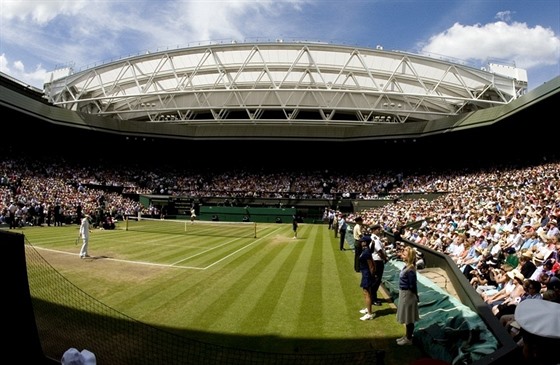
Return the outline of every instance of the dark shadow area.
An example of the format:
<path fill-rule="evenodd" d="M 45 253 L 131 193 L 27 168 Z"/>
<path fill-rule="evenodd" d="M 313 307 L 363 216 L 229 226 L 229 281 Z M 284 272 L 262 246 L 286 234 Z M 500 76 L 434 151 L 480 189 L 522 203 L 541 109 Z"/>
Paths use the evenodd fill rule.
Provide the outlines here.
<path fill-rule="evenodd" d="M 85 348 L 93 352 L 96 356 L 99 364 L 223 364 L 379 364 L 380 352 L 374 349 L 368 349 L 358 352 L 336 352 L 347 347 L 355 340 L 339 339 L 322 340 L 301 338 L 287 339 L 275 336 L 235 336 L 173 328 L 157 328 L 114 313 L 108 314 L 97 314 L 35 299 L 33 303 L 37 319 L 37 325 L 45 354 L 50 357 L 61 358 L 68 347 Z M 293 351 L 283 353 L 263 352 L 235 347 L 235 343 L 268 344 L 283 349 L 291 348 Z M 313 353 L 304 349 L 314 349 L 320 341 L 323 348 L 326 340 L 333 353 Z M 227 346 L 218 344 L 232 344 Z"/>

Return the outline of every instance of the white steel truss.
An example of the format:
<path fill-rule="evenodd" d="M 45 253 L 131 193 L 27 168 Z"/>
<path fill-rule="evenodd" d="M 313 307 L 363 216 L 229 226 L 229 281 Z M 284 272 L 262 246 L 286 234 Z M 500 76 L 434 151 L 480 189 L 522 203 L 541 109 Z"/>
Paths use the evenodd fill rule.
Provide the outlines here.
<path fill-rule="evenodd" d="M 408 53 L 316 43 L 294 43 L 235 44 L 202 46 L 148 54 L 124 59 L 92 68 L 50 81 L 44 85 L 45 97 L 55 105 L 83 113 L 141 122 L 180 123 L 192 125 L 203 124 L 299 124 L 331 124 L 360 125 L 366 123 L 408 123 L 433 120 L 509 103 L 525 92 L 526 84 L 511 77 L 459 64 Z"/>

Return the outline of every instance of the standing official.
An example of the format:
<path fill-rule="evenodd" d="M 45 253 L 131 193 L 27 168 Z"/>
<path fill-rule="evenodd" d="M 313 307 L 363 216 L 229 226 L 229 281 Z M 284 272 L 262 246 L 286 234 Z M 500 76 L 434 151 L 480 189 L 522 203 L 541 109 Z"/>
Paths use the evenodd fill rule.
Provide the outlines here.
<path fill-rule="evenodd" d="M 363 231 L 362 227 L 363 221 L 362 217 L 359 216 L 355 218 L 355 224 L 353 228 L 353 236 L 355 244 L 354 246 L 355 250 L 355 253 L 354 268 L 356 272 L 360 272 L 359 258 L 361 254 L 362 250 L 361 244 L 360 243 L 360 239 L 361 239 L 363 235 Z"/>
<path fill-rule="evenodd" d="M 380 224 L 376 224 L 371 227 L 372 234 L 371 235 L 372 240 L 370 246 L 371 244 L 371 249 L 373 261 L 375 266 L 374 281 L 372 285 L 372 304 L 376 306 L 381 306 L 381 303 L 378 298 L 377 292 L 382 282 L 382 278 L 384 270 L 385 264 L 387 261 L 387 256 L 384 245 L 381 239 L 382 232 L 382 228 Z"/>
<path fill-rule="evenodd" d="M 338 227 L 337 228 L 340 242 L 339 240 L 340 251 L 344 251 L 345 250 L 344 245 L 347 229 L 346 216 L 347 215 L 341 214 L 337 222 Z"/>
<path fill-rule="evenodd" d="M 405 335 L 397 340 L 397 345 L 412 345 L 413 334 L 416 322 L 420 319 L 418 305 L 419 299 L 418 292 L 416 268 L 416 255 L 415 251 L 411 246 L 406 246 L 402 253 L 402 259 L 405 264 L 399 274 L 399 294 L 397 306 L 397 321 L 405 326 Z"/>
<path fill-rule="evenodd" d="M 362 247 L 361 253 L 359 259 L 361 277 L 360 286 L 364 295 L 365 307 L 359 312 L 364 315 L 359 319 L 363 321 L 373 319 L 374 317 L 372 313 L 372 306 L 371 289 L 373 284 L 375 267 L 372 258 L 371 252 L 369 248 L 369 239 L 363 238 L 356 242 L 356 244 Z"/>

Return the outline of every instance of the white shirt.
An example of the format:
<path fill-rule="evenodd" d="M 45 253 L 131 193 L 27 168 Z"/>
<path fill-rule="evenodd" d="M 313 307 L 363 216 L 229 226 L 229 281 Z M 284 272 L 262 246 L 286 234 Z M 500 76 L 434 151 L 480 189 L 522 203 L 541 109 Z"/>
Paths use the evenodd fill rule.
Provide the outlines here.
<path fill-rule="evenodd" d="M 372 240 L 371 245 L 370 243 L 372 253 L 372 257 L 374 261 L 383 261 L 385 256 L 387 255 L 382 255 L 385 253 L 384 246 L 381 240 L 377 235 L 373 234 L 371 236 Z M 383 252 L 380 255 L 379 252 Z"/>
<path fill-rule="evenodd" d="M 81 237 L 86 239 L 89 238 L 89 220 L 85 217 L 83 218 L 82 219 L 81 224 L 79 232 Z"/>

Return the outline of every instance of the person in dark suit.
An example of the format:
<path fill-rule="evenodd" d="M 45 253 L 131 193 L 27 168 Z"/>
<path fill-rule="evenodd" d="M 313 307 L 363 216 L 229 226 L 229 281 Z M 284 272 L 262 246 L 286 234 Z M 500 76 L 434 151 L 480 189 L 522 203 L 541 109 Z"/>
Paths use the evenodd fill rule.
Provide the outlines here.
<path fill-rule="evenodd" d="M 60 202 L 57 201 L 54 207 L 53 214 L 54 212 L 54 225 L 57 226 L 62 226 L 63 219 L 62 214 L 62 208 Z"/>
<path fill-rule="evenodd" d="M 342 214 L 338 218 L 337 223 L 338 227 L 337 228 L 338 232 L 340 250 L 343 251 L 345 250 L 344 246 L 346 233 L 347 231 L 346 215 Z"/>
<path fill-rule="evenodd" d="M 381 225 L 375 224 L 370 228 L 372 233 L 371 238 L 372 240 L 370 246 L 375 267 L 375 272 L 374 281 L 372 287 L 372 304 L 376 306 L 381 306 L 381 303 L 377 296 L 377 292 L 381 284 L 385 266 L 388 258 L 385 249 L 384 244 L 381 239 L 381 236 L 383 231 Z"/>
<path fill-rule="evenodd" d="M 361 274 L 360 288 L 361 286 L 366 306 L 359 312 L 364 315 L 359 319 L 363 321 L 374 319 L 372 311 L 372 286 L 374 282 L 375 268 L 369 246 L 370 241 L 365 236 L 356 242 L 356 246 L 361 246 L 361 252 L 359 258 L 359 271 Z"/>

